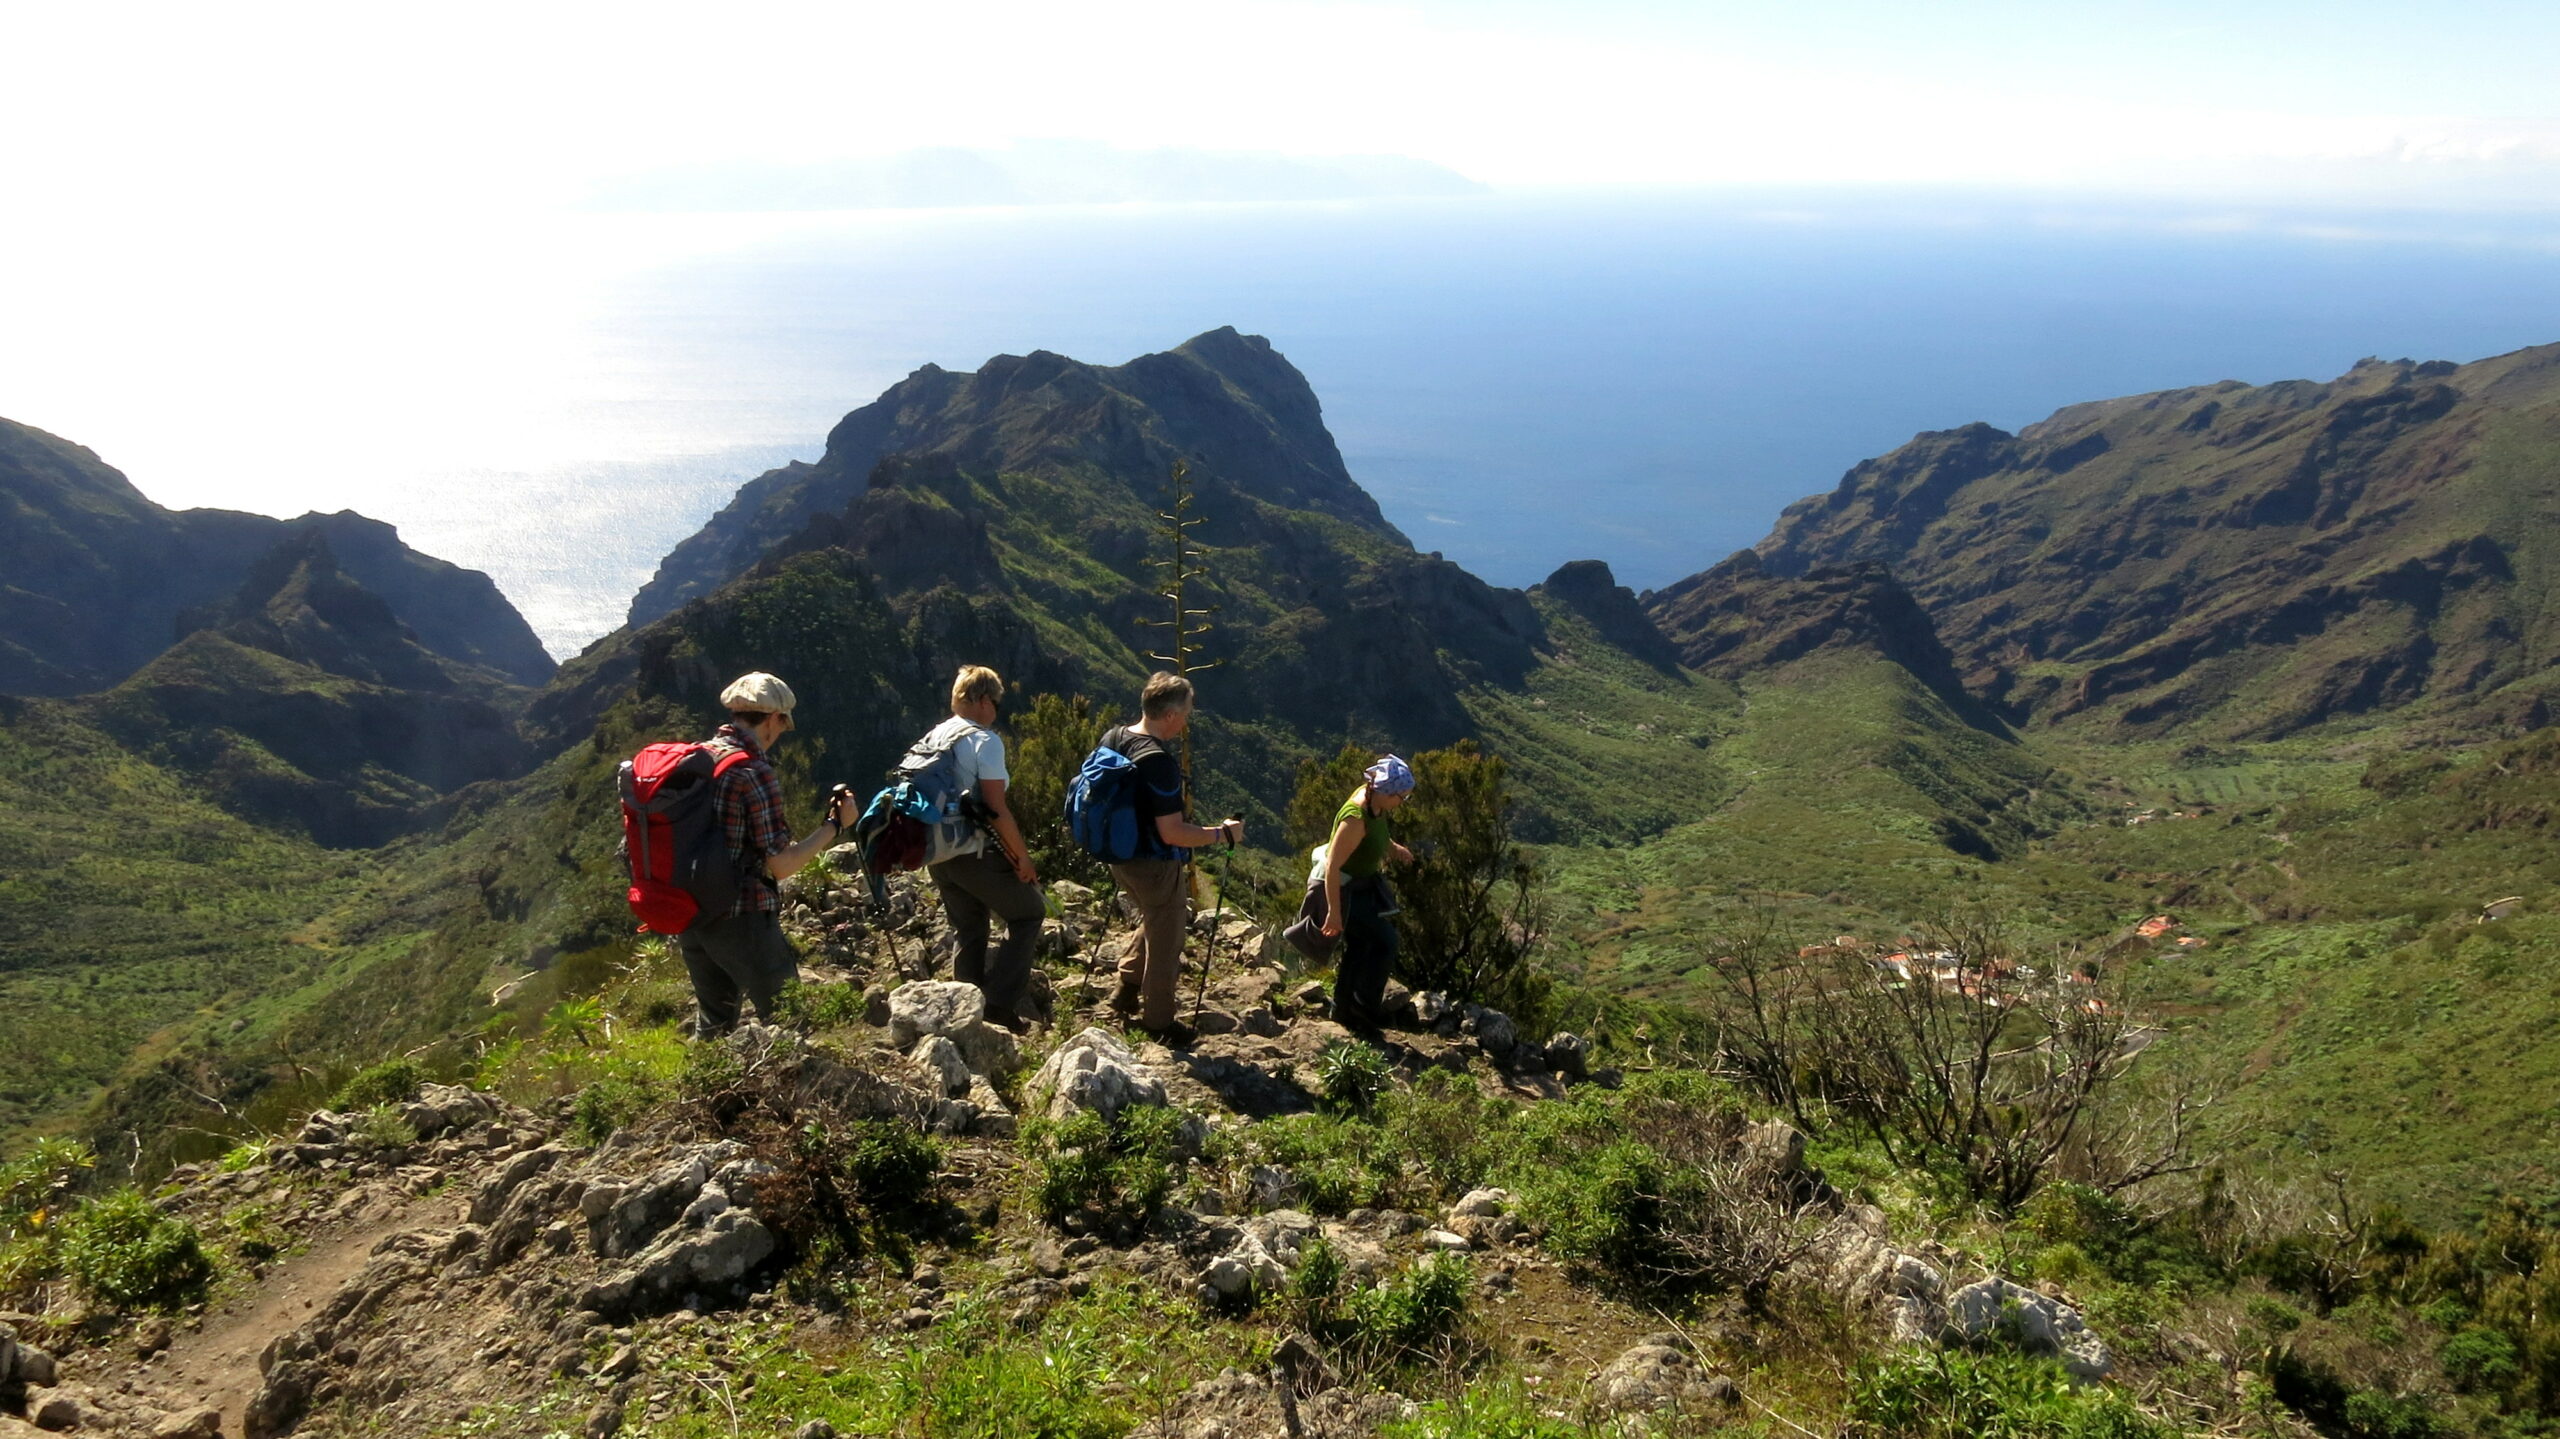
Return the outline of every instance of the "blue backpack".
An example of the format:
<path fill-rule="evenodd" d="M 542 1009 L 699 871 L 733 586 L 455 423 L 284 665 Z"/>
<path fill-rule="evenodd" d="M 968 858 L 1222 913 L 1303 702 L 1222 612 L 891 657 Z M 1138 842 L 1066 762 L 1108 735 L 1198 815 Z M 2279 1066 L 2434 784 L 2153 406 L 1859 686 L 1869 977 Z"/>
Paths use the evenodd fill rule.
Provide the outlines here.
<path fill-rule="evenodd" d="M 1139 859 L 1189 859 L 1189 850 L 1166 845 L 1150 825 L 1142 825 L 1135 801 L 1140 782 L 1134 760 L 1107 744 L 1098 745 L 1087 757 L 1067 789 L 1064 811 L 1070 834 L 1088 854 L 1107 863 L 1121 863 Z"/>
<path fill-rule="evenodd" d="M 877 794 L 866 809 L 866 824 L 876 815 L 882 832 L 894 817 L 909 820 L 922 831 L 921 853 L 909 858 L 912 831 L 899 831 L 901 838 L 887 849 L 897 857 L 882 866 L 893 871 L 940 863 L 962 851 L 983 828 L 984 815 L 975 795 L 959 786 L 957 745 L 966 730 L 936 742 L 930 734 L 916 743 L 890 772 L 891 785 Z"/>

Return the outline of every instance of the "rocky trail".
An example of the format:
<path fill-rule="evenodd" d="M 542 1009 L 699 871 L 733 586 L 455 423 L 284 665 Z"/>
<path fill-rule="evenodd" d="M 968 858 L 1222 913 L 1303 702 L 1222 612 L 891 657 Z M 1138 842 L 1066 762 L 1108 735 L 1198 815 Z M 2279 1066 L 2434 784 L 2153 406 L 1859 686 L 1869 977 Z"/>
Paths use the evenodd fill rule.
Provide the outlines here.
<path fill-rule="evenodd" d="M 708 1393 L 733 1413 L 760 1377 L 740 1356 L 771 1343 L 814 1354 L 882 1353 L 976 1304 L 1022 1333 L 1094 1286 L 1134 1283 L 1201 1314 L 1254 1314 L 1322 1244 L 1356 1287 L 1408 1272 L 1435 1254 L 1466 1254 L 1474 1306 L 1528 1379 L 1604 1412 L 1735 1417 L 1738 1349 L 1610 1297 L 1543 1250 L 1505 1191 L 1481 1188 L 1439 1208 L 1309 1212 L 1301 1177 L 1269 1164 L 1206 1171 L 1129 1230 L 1070 1213 L 1053 1225 L 1027 1197 L 1022 1124 L 1157 1108 L 1176 1118 L 1177 1165 L 1190 1165 L 1261 1119 L 1317 1109 L 1324 1055 L 1350 1035 L 1323 1015 L 1323 988 L 1290 978 L 1260 928 L 1234 921 L 1193 1042 L 1180 1049 L 1121 1035 L 1103 1001 L 1128 928 L 1095 897 L 1073 892 L 1050 943 L 1049 1022 L 1025 1040 L 986 1020 L 975 987 L 872 970 L 847 892 L 803 894 L 792 914 L 819 982 L 845 985 L 861 1016 L 813 1035 L 752 1025 L 724 1044 L 731 1075 L 713 1092 L 660 1106 L 592 1145 L 575 1137 L 572 1095 L 527 1106 L 462 1086 L 427 1084 L 397 1110 L 409 1142 L 383 1147 L 363 1116 L 322 1111 L 245 1164 L 182 1168 L 160 1203 L 208 1232 L 260 1228 L 269 1252 L 184 1315 L 0 1315 L 24 1346 L 0 1345 L 0 1398 L 48 1430 L 155 1439 L 652 1433 Z M 2066 1305 L 2027 1290 L 1949 1292 L 1939 1266 L 1889 1244 L 1880 1215 L 1832 1202 L 1802 1270 L 1911 1342 L 2025 1313 L 2077 1370 L 2103 1374 L 2107 1356 Z M 910 1230 L 817 1291 L 781 1282 L 808 1250 L 813 1170 L 795 1137 L 883 1120 L 942 1137 L 940 1169 Z M 1277 1335 L 1277 1368 L 1229 1369 L 1175 1394 L 1135 1430 L 1154 1439 L 1278 1439 L 1367 1434 L 1415 1402 L 1331 1361 L 1305 1335 Z M 1398 991 L 1389 1031 L 1371 1038 L 1398 1074 L 1464 1076 L 1483 1095 L 1528 1105 L 1619 1082 L 1569 1033 L 1529 1041 L 1499 1012 Z M 1735 1134 L 1737 1174 L 1808 1196 L 1800 1135 L 1772 1124 Z M 906 951 L 930 955 L 948 940 L 905 892 Z"/>

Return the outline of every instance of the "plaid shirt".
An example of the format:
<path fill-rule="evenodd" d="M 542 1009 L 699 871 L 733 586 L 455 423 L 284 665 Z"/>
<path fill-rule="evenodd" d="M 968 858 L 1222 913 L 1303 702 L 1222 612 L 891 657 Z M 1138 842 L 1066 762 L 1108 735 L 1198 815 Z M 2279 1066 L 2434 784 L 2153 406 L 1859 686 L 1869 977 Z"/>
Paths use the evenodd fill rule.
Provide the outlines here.
<path fill-rule="evenodd" d="M 792 841 L 783 810 L 782 794 L 774 770 L 758 749 L 752 736 L 733 725 L 724 724 L 706 744 L 723 756 L 728 750 L 744 750 L 755 757 L 718 777 L 714 794 L 715 808 L 728 850 L 738 858 L 742 877 L 739 902 L 729 913 L 778 911 L 778 892 L 763 870 L 762 860 L 789 847 Z"/>

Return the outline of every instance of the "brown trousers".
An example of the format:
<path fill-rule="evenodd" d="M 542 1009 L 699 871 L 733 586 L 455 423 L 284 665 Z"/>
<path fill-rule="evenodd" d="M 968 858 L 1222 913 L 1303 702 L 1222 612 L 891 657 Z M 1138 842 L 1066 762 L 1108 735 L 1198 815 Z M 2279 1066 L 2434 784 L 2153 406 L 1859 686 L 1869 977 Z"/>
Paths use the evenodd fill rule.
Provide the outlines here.
<path fill-rule="evenodd" d="M 1184 863 L 1172 860 L 1137 860 L 1110 866 L 1113 879 L 1140 911 L 1141 933 L 1119 965 L 1119 989 L 1123 995 L 1133 992 L 1139 996 L 1139 1024 L 1146 1029 L 1164 1029 L 1178 1020 L 1181 957 L 1189 908 Z"/>

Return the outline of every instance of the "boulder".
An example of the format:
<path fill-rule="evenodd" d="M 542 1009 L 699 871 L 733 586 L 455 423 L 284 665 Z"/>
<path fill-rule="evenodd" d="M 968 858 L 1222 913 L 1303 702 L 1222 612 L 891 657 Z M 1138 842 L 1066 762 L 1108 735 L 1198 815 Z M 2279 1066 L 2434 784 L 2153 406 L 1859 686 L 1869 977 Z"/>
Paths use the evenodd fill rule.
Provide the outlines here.
<path fill-rule="evenodd" d="M 498 1115 L 501 1109 L 495 1098 L 463 1086 L 428 1083 L 422 1086 L 417 1099 L 402 1107 L 400 1116 L 422 1140 L 461 1130 Z"/>
<path fill-rule="evenodd" d="M 1250 1207 L 1257 1211 L 1270 1211 L 1292 1207 L 1303 1197 L 1303 1189 L 1296 1175 L 1285 1167 L 1258 1163 L 1248 1172 L 1247 1181 Z"/>
<path fill-rule="evenodd" d="M 1543 1050 L 1543 1061 L 1547 1069 L 1574 1078 L 1584 1077 L 1588 1070 L 1588 1043 L 1582 1036 L 1568 1031 L 1560 1031 L 1548 1039 Z"/>
<path fill-rule="evenodd" d="M 1471 1190 L 1449 1209 L 1447 1217 L 1451 1219 L 1496 1217 L 1506 1214 L 1515 1198 L 1508 1190 L 1487 1187 Z"/>
<path fill-rule="evenodd" d="M 218 1408 L 206 1406 L 168 1413 L 150 1431 L 150 1439 L 220 1439 L 222 1414 Z"/>
<path fill-rule="evenodd" d="M 1301 1260 L 1305 1244 L 1319 1232 L 1316 1223 L 1302 1211 L 1282 1210 L 1253 1218 L 1236 1227 L 1236 1239 L 1206 1265 L 1200 1278 L 1203 1289 L 1224 1300 L 1245 1300 L 1277 1291 Z"/>
<path fill-rule="evenodd" d="M 968 1094 L 973 1076 L 958 1047 L 952 1040 L 939 1034 L 926 1034 L 917 1041 L 909 1053 L 909 1058 L 921 1080 L 928 1089 L 946 1098 L 958 1098 Z"/>
<path fill-rule="evenodd" d="M 589 1188 L 580 1200 L 580 1210 L 589 1222 L 591 1244 L 600 1258 L 618 1258 L 633 1254 L 693 1205 L 715 1170 L 746 1153 L 742 1144 L 725 1140 L 696 1147 L 681 1154 L 631 1185 L 598 1184 Z"/>
<path fill-rule="evenodd" d="M 1804 1134 L 1782 1120 L 1774 1119 L 1751 1127 L 1745 1133 L 1743 1145 L 1747 1160 L 1762 1173 L 1774 1178 L 1789 1178 L 1801 1171 L 1807 1140 Z"/>
<path fill-rule="evenodd" d="M 498 1217 L 510 1196 L 527 1180 L 551 1167 L 568 1154 L 568 1149 L 555 1145 L 548 1145 L 518 1153 L 507 1161 L 481 1185 L 474 1195 L 467 1217 L 471 1224 L 486 1225 Z"/>
<path fill-rule="evenodd" d="M 1732 1387 L 1707 1374 L 1681 1347 L 1660 1341 L 1667 1336 L 1652 1336 L 1622 1352 L 1595 1375 L 1590 1392 L 1600 1406 L 1615 1413 L 1647 1413 L 1675 1409 L 1690 1410 L 1732 1396 Z"/>
<path fill-rule="evenodd" d="M 1000 1078 L 1013 1073 L 1021 1067 L 1020 1043 L 1012 1032 L 999 1025 L 979 1019 L 948 1035 L 949 1040 L 955 1045 L 964 1064 L 971 1073 L 992 1078 Z"/>
<path fill-rule="evenodd" d="M 1464 1009 L 1463 1032 L 1472 1035 L 1487 1054 L 1497 1059 L 1507 1058 L 1518 1045 L 1516 1024 L 1506 1014 L 1483 1005 L 1469 1004 Z"/>
<path fill-rule="evenodd" d="M 1160 1105 L 1165 1102 L 1164 1084 L 1146 1072 L 1135 1055 L 1119 1039 L 1100 1029 L 1088 1027 L 1069 1039 L 1050 1055 L 1025 1089 L 1026 1102 L 1050 1119 L 1064 1119 L 1079 1110 L 1092 1110 L 1109 1121 L 1130 1104 Z"/>
<path fill-rule="evenodd" d="M 56 1391 L 30 1403 L 28 1416 L 39 1429 L 55 1432 L 67 1432 L 94 1426 L 102 1417 L 97 1409 L 75 1393 Z"/>
<path fill-rule="evenodd" d="M 970 1133 L 983 1137 L 1009 1140 L 1018 1137 L 1019 1126 L 1017 1117 L 984 1077 L 973 1077 L 965 1100 L 976 1110 L 969 1128 Z"/>
<path fill-rule="evenodd" d="M 925 1035 L 949 1036 L 983 1020 L 985 1012 L 984 993 L 975 985 L 957 981 L 918 980 L 898 986 L 889 993 L 889 1030 L 892 1044 L 903 1049 Z"/>
<path fill-rule="evenodd" d="M 583 1293 L 579 1307 L 617 1318 L 662 1311 L 690 1292 L 715 1293 L 735 1286 L 776 1251 L 779 1241 L 752 1211 L 725 1204 L 725 1194 L 720 1205 L 698 1204 L 696 1209 L 710 1209 L 698 1224 L 690 1222 L 670 1228 L 628 1266 L 597 1281 Z M 707 1202 L 718 1189 L 708 1187 L 699 1198 Z"/>
<path fill-rule="evenodd" d="M 1945 1333 L 1949 1339 L 1977 1345 L 2006 1340 L 2026 1353 L 2057 1358 L 2072 1377 L 2083 1382 L 2101 1379 L 2112 1371 L 2112 1356 L 2104 1343 L 2087 1327 L 2080 1313 L 2069 1305 L 2001 1278 L 1990 1278 L 1959 1288 L 1946 1304 Z"/>
<path fill-rule="evenodd" d="M 45 1350 L 19 1341 L 10 1325 L 0 1324 L 0 1390 L 25 1386 L 48 1387 L 58 1382 L 57 1365 L 53 1356 Z"/>

